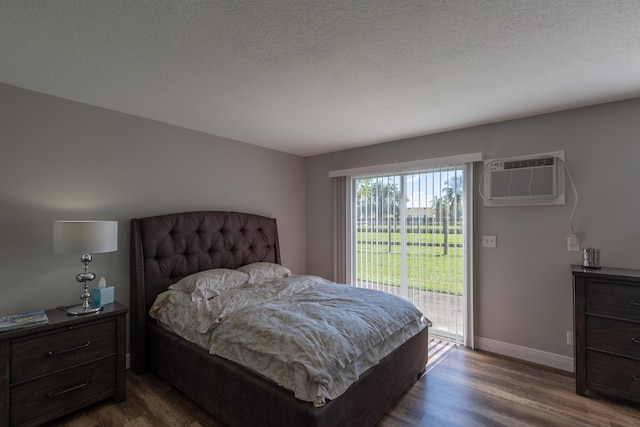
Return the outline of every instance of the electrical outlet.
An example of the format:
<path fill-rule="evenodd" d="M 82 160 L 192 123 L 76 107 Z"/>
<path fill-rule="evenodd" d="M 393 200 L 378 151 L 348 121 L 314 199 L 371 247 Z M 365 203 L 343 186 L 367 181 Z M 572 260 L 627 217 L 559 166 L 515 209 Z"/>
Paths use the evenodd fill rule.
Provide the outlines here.
<path fill-rule="evenodd" d="M 567 331 L 567 345 L 571 345 L 570 346 L 574 345 L 574 339 L 573 332 L 571 331 Z"/>
<path fill-rule="evenodd" d="M 490 248 L 496 248 L 497 246 L 497 237 L 494 235 L 483 235 L 483 240 L 482 238 L 483 246 L 483 247 Z"/>
<path fill-rule="evenodd" d="M 576 234 L 572 234 L 567 237 L 567 250 L 570 251 L 580 251 L 580 239 Z"/>

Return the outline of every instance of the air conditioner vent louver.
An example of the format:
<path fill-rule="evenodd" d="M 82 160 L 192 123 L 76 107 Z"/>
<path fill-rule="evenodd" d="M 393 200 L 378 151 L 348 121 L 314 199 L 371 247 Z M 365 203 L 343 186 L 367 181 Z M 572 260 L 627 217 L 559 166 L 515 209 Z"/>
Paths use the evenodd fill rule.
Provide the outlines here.
<path fill-rule="evenodd" d="M 504 161 L 504 170 L 513 169 L 527 168 L 547 166 L 553 166 L 555 163 L 555 157 L 548 157 L 544 158 L 540 158 L 524 160 L 510 161 Z"/>
<path fill-rule="evenodd" d="M 484 172 L 485 190 L 484 198 L 485 206 L 543 205 L 557 205 L 565 203 L 564 182 L 564 169 L 563 165 L 564 152 L 556 152 L 537 155 L 523 156 L 507 159 L 500 159 L 486 160 Z"/>

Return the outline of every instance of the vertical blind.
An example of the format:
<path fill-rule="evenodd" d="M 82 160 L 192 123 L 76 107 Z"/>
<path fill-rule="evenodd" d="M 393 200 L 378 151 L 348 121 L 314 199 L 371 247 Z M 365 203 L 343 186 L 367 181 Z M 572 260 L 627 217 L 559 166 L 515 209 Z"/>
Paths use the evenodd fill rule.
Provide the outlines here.
<path fill-rule="evenodd" d="M 464 273 L 465 269 L 464 224 L 464 180 L 465 164 L 389 173 L 362 174 L 352 177 L 352 240 L 353 284 L 359 287 L 376 289 L 398 295 L 412 302 L 433 322 L 432 333 L 456 342 L 464 343 Z"/>

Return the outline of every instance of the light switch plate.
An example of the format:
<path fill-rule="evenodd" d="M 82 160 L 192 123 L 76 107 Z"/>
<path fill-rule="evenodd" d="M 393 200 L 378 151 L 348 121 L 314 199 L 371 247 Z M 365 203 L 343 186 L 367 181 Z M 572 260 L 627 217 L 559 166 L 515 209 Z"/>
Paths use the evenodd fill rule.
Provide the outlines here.
<path fill-rule="evenodd" d="M 496 248 L 497 246 L 497 237 L 494 235 L 483 235 L 483 247 L 488 248 Z"/>

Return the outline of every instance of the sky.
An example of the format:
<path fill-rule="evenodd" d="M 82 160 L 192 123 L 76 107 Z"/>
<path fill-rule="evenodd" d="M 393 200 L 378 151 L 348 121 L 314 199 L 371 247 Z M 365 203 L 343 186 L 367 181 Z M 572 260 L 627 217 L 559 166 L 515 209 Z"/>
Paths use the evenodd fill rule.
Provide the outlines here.
<path fill-rule="evenodd" d="M 407 208 L 431 207 L 434 196 L 442 196 L 441 190 L 445 182 L 451 178 L 462 173 L 461 169 L 456 170 L 445 170 L 428 173 L 415 174 L 407 175 L 406 186 L 407 200 Z M 400 182 L 398 177 L 397 183 Z"/>

